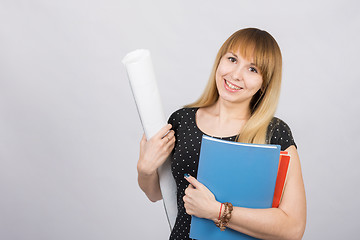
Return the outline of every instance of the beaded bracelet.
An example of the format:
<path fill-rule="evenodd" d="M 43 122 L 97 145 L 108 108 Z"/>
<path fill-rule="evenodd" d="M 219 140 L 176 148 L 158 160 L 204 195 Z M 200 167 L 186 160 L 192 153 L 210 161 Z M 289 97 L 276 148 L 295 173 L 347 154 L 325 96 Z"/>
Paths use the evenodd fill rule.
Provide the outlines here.
<path fill-rule="evenodd" d="M 219 214 L 218 221 L 220 221 L 221 216 L 221 212 L 223 204 L 222 202 L 221 204 Z"/>
<path fill-rule="evenodd" d="M 231 217 L 231 214 L 233 209 L 233 205 L 230 203 L 227 202 L 223 204 L 225 208 L 223 214 L 221 215 L 221 209 L 219 216 L 222 215 L 221 216 L 216 222 L 215 220 L 215 225 L 220 228 L 221 231 L 224 231 L 226 228 Z"/>

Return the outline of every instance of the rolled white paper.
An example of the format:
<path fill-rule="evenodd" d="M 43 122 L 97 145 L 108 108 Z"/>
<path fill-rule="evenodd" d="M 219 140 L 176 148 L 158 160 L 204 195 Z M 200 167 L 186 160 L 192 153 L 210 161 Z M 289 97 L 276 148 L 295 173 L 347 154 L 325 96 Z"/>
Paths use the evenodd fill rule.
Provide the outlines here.
<path fill-rule="evenodd" d="M 128 53 L 122 61 L 126 67 L 131 87 L 138 111 L 147 139 L 149 139 L 157 133 L 166 123 L 165 117 L 164 115 L 160 97 L 149 51 L 142 49 L 141 49 Z"/>
<path fill-rule="evenodd" d="M 127 54 L 122 61 L 126 68 L 132 91 L 143 128 L 147 139 L 149 139 L 157 133 L 167 123 L 164 115 L 159 92 L 153 68 L 149 50 L 143 49 L 139 49 Z M 158 170 L 159 177 L 164 206 L 167 217 L 171 230 L 175 223 L 177 213 L 176 184 L 171 172 L 170 159 L 167 159 L 163 165 Z"/>

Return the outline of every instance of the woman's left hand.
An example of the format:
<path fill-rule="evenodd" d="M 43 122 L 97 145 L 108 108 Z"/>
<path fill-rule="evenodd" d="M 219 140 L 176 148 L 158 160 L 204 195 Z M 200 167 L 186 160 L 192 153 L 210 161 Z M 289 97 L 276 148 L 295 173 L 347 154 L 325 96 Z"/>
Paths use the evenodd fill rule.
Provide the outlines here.
<path fill-rule="evenodd" d="M 206 187 L 196 179 L 189 175 L 187 178 L 185 175 L 185 179 L 191 184 L 185 189 L 185 196 L 183 197 L 184 205 L 187 214 L 196 216 L 200 218 L 205 218 L 213 220 L 218 218 L 221 203 L 216 200 L 214 194 Z"/>

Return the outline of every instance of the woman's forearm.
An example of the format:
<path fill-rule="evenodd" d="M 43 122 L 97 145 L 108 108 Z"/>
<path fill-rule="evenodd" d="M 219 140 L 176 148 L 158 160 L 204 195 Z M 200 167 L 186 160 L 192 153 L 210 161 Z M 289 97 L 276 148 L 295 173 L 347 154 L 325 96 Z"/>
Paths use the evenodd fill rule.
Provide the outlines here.
<path fill-rule="evenodd" d="M 305 226 L 305 219 L 297 219 L 293 218 L 288 215 L 280 208 L 258 209 L 243 208 L 239 207 L 234 207 L 232 214 L 231 220 L 229 222 L 228 227 L 245 234 L 253 236 L 257 238 L 264 239 L 301 239 L 304 232 Z"/>
<path fill-rule="evenodd" d="M 170 130 L 172 126 L 171 124 L 167 124 L 155 135 L 148 141 L 146 138 L 145 134 L 144 134 L 140 143 L 140 153 L 139 160 L 137 165 L 138 175 L 138 183 L 140 187 L 151 201 L 155 202 L 162 199 L 162 197 L 157 169 L 164 163 L 174 147 L 175 143 L 174 131 Z"/>
<path fill-rule="evenodd" d="M 149 199 L 150 201 L 155 202 L 162 199 L 162 197 L 159 180 L 158 174 L 156 170 L 152 173 L 145 173 L 141 171 L 138 166 L 138 183 L 143 192 L 144 192 Z"/>

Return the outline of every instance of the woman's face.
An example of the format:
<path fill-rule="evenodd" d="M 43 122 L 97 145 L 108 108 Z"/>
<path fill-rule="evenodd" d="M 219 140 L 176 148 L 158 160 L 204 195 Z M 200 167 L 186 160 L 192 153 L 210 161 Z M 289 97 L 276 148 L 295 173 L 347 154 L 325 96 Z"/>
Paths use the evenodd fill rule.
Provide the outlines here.
<path fill-rule="evenodd" d="M 261 75 L 257 66 L 245 59 L 238 53 L 228 52 L 221 59 L 216 72 L 216 83 L 219 94 L 219 98 L 226 101 L 234 103 L 246 103 L 250 104 L 251 99 L 257 91 L 261 88 L 263 80 Z"/>

